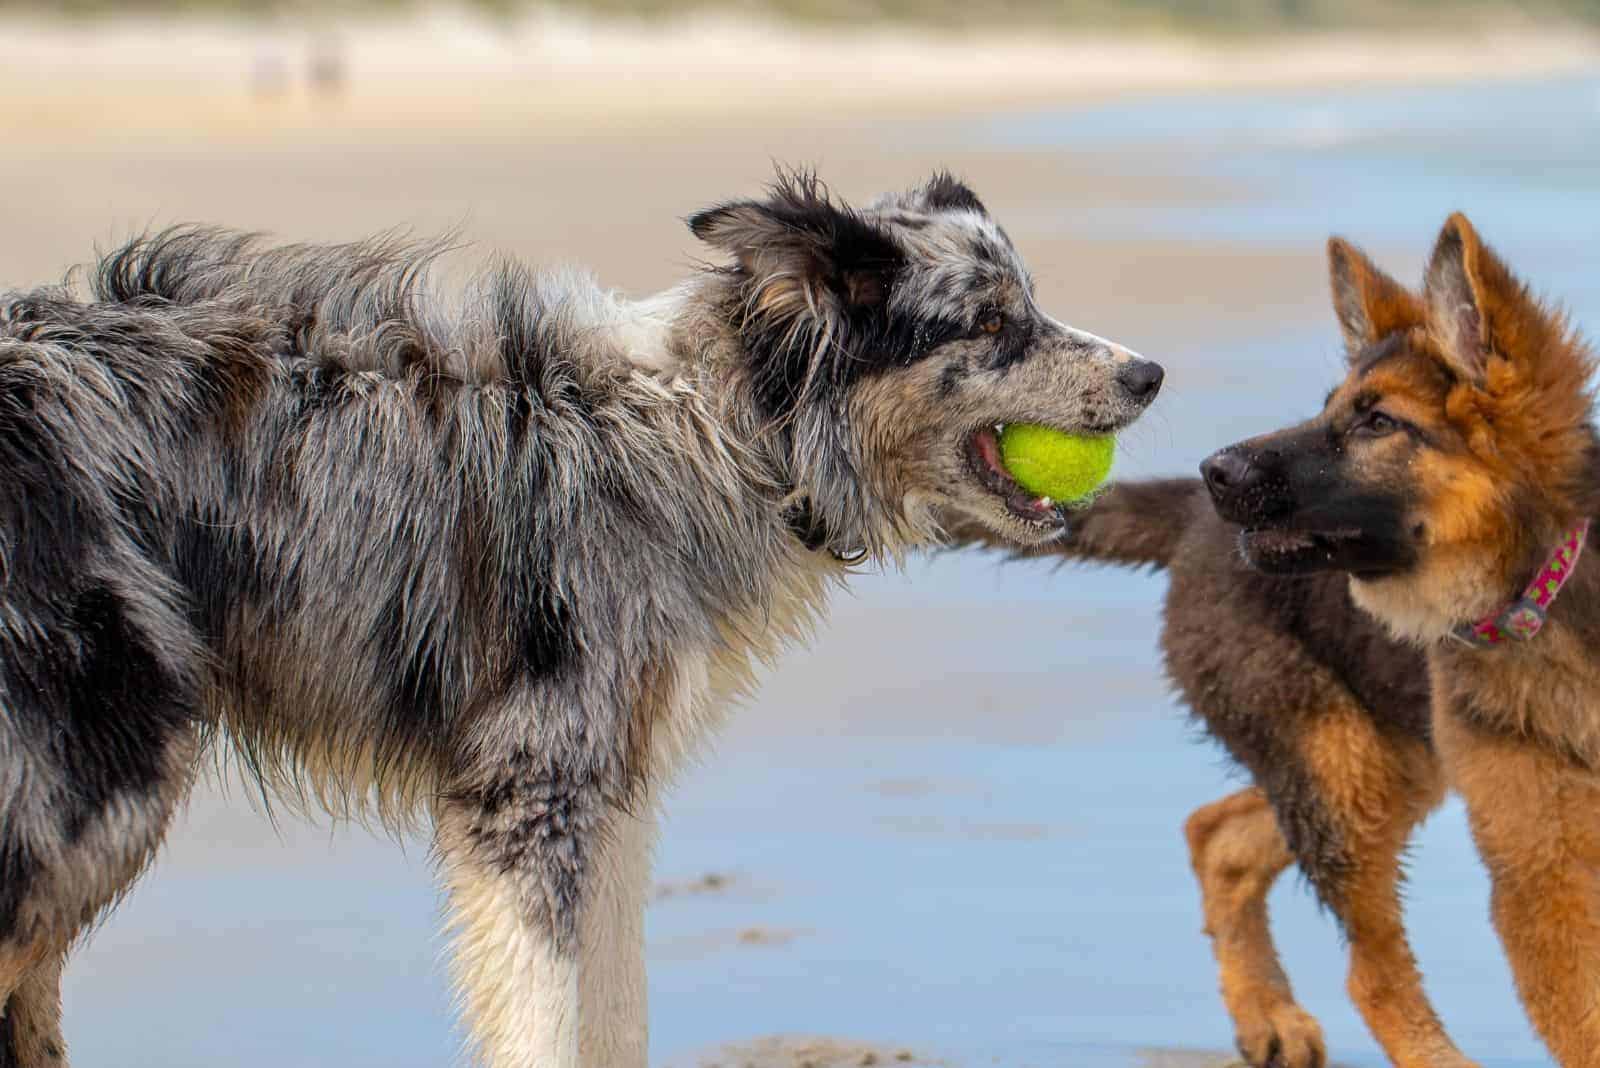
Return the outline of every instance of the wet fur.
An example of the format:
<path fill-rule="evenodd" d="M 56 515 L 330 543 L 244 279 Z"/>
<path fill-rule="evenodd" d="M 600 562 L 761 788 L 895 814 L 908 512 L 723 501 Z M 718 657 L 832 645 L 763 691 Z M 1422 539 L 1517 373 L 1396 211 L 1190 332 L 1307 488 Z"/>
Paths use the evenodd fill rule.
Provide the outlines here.
<path fill-rule="evenodd" d="M 1249 569 L 1238 553 L 1239 527 L 1218 517 L 1200 479 L 1170 479 L 1113 484 L 1077 516 L 1063 541 L 1013 555 L 1155 568 L 1170 574 L 1161 639 L 1167 675 L 1198 722 L 1251 777 L 1252 786 L 1193 812 L 1184 828 L 1219 969 L 1221 989 L 1242 1057 L 1255 1068 L 1319 1068 L 1328 1062 L 1320 1027 L 1297 1003 L 1269 931 L 1266 897 L 1282 870 L 1295 864 L 1339 923 L 1349 945 L 1351 996 L 1394 1063 L 1407 1066 L 1462 1066 L 1426 996 L 1401 921 L 1402 854 L 1411 831 L 1443 797 L 1442 772 L 1431 746 L 1425 657 L 1391 638 L 1352 603 L 1343 574 L 1275 577 Z M 957 541 L 1006 547 L 971 523 L 953 523 Z"/>
<path fill-rule="evenodd" d="M 430 288 L 426 269 L 440 248 L 387 241 L 283 248 L 219 230 L 181 229 L 134 242 L 99 264 L 90 300 L 56 288 L 0 299 L 0 1006 L 0 1066 L 62 1064 L 58 974 L 63 953 L 149 862 L 208 745 L 230 745 L 268 790 L 334 810 L 431 821 L 442 879 L 451 893 L 457 979 L 476 1055 L 499 1068 L 642 1067 L 646 1057 L 642 923 L 656 806 L 673 773 L 750 684 L 755 666 L 808 634 L 850 557 L 891 558 L 935 534 L 934 510 L 956 510 L 1024 543 L 1050 535 L 1013 518 L 962 466 L 970 428 L 1004 417 L 1075 427 L 1128 422 L 1146 405 L 1117 385 L 1131 354 L 1044 316 L 1016 251 L 971 191 L 948 175 L 859 211 L 838 202 L 810 175 L 783 175 L 765 198 L 724 203 L 690 222 L 726 264 L 646 301 L 623 301 L 581 275 L 498 264 L 460 296 Z M 973 317 L 1000 307 L 1010 328 L 997 336 L 974 330 Z"/>
<path fill-rule="evenodd" d="M 1396 634 L 1426 649 L 1432 682 L 1434 737 L 1450 783 L 1461 791 L 1493 886 L 1492 914 L 1530 1018 L 1560 1063 L 1569 1068 L 1600 1066 L 1600 1016 L 1593 1011 L 1600 978 L 1600 727 L 1600 570 L 1593 547 L 1584 554 L 1536 638 L 1481 650 L 1451 639 L 1451 630 L 1497 610 L 1518 597 L 1556 543 L 1579 519 L 1600 514 L 1600 454 L 1592 422 L 1593 353 L 1562 315 L 1533 296 L 1460 215 L 1448 220 L 1430 260 L 1421 300 L 1383 335 L 1357 338 L 1350 375 L 1312 423 L 1235 446 L 1236 455 L 1276 473 L 1246 482 L 1282 487 L 1246 495 L 1221 492 L 1218 506 L 1248 524 L 1296 526 L 1314 497 L 1299 471 L 1321 466 L 1343 495 L 1387 502 L 1368 517 L 1391 547 L 1388 565 L 1350 579 L 1352 598 Z M 1402 423 L 1398 432 L 1354 432 L 1370 411 L 1389 412 Z M 1382 280 L 1381 272 L 1345 245 L 1346 272 Z M 1352 300 L 1369 305 L 1392 281 L 1351 287 Z M 1359 526 L 1365 519 L 1325 512 L 1319 521 Z"/>

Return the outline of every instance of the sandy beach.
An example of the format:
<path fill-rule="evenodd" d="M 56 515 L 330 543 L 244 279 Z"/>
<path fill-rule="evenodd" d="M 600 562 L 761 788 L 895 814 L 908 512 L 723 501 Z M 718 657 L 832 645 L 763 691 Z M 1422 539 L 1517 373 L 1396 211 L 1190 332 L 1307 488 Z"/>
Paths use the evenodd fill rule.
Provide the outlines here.
<path fill-rule="evenodd" d="M 937 164 L 963 172 L 991 199 L 1050 218 L 1070 254 L 1037 244 L 1038 274 L 1117 326 L 1131 297 L 1185 300 L 1197 268 L 1276 307 L 1305 294 L 1300 270 L 1318 261 L 1176 240 L 1108 240 L 1071 233 L 1070 213 L 1180 198 L 1198 211 L 1249 190 L 1143 170 L 1136 159 L 975 150 L 916 133 L 997 110 L 1073 107 L 1127 95 L 1448 82 L 1470 71 L 1475 82 L 1582 71 L 1600 63 L 1600 35 L 1583 27 L 1510 23 L 1457 32 L 1230 38 L 991 32 L 954 36 L 925 29 L 868 28 L 853 33 L 710 16 L 666 22 L 581 19 L 549 9 L 493 20 L 449 8 L 426 8 L 410 18 L 366 21 L 347 17 L 253 22 L 114 18 L 82 22 L 0 15 L 8 62 L 0 66 L 0 131 L 12 140 L 0 186 L 12 206 L 0 277 L 20 283 L 82 259 L 87 248 L 151 224 L 200 217 L 296 238 L 341 238 L 401 224 L 425 232 L 458 227 L 467 238 L 536 260 L 577 259 L 626 290 L 665 285 L 686 265 L 678 220 L 700 203 L 763 183 L 774 160 L 815 165 L 841 194 L 859 196 L 904 183 Z M 318 91 L 310 71 L 326 51 L 339 56 L 337 86 Z M 1184 310 L 1212 318 L 1228 293 L 1211 293 Z M 883 141 L 885 122 L 898 122 L 893 141 Z"/>
<path fill-rule="evenodd" d="M 926 1057 L 909 1048 L 828 1038 L 801 1036 L 776 1036 L 752 1042 L 727 1045 L 684 1060 L 667 1063 L 663 1068 L 875 1068 L 953 1068 L 951 1062 L 943 1059 Z M 1223 1054 L 1176 1050 L 1153 1049 L 1142 1052 L 1135 1068 L 1246 1068 L 1238 1058 Z"/>
<path fill-rule="evenodd" d="M 1248 235 L 1199 225 L 1299 191 L 1272 175 L 1182 166 L 1189 150 L 1007 141 L 989 116 L 1069 115 L 1110 101 L 1323 90 L 1581 74 L 1600 67 L 1600 39 L 1568 27 L 1519 25 L 1452 34 L 1237 40 L 872 30 L 847 35 L 718 18 L 671 24 L 585 22 L 544 12 L 501 23 L 438 10 L 396 23 L 67 23 L 0 17 L 7 164 L 0 168 L 0 285 L 37 284 L 148 226 L 199 219 L 310 241 L 349 238 L 398 226 L 425 233 L 455 228 L 475 246 L 542 263 L 580 263 L 631 294 L 667 286 L 700 263 L 682 218 L 702 205 L 759 189 L 775 160 L 813 165 L 842 196 L 860 199 L 947 167 L 967 177 L 1009 229 L 1038 280 L 1040 303 L 1072 322 L 1162 358 L 1170 372 L 1161 407 L 1124 444 L 1126 472 L 1187 471 L 1221 433 L 1221 404 L 1261 421 L 1321 397 L 1281 349 L 1309 349 L 1320 386 L 1333 348 L 1320 234 Z M 941 561 L 863 582 L 816 650 L 787 662 L 668 812 L 650 946 L 662 1068 L 980 1067 L 1222 1068 L 1228 1039 L 1176 830 L 1188 806 L 1229 786 L 1213 750 L 1189 751 L 1152 654 L 1159 581 Z M 438 1062 L 454 1048 L 425 843 L 397 852 L 383 834 L 261 816 L 238 785 L 201 790 L 153 872 L 76 961 L 68 977 L 68 1035 L 91 1062 L 176 1068 L 211 1063 L 404 1067 Z M 1358 1035 L 1340 991 L 1337 939 L 1288 879 L 1313 968 L 1301 969 L 1316 1010 Z M 316 91 L 305 71 L 322 41 L 338 41 L 340 88 Z M 932 898 L 907 872 L 972 881 L 957 905 Z M 1481 955 L 1456 970 L 1508 988 L 1480 919 Z M 1412 229 L 1385 229 L 1352 212 L 1409 271 Z M 925 998 L 926 1025 L 868 1008 Z M 1126 949 L 1146 927 L 1166 940 L 1142 960 Z M 1076 677 L 1063 650 L 1089 650 L 1099 671 Z M 827 891 L 867 918 L 812 907 Z M 1468 897 L 1479 890 L 1453 867 L 1439 877 Z M 1002 994 L 986 980 L 1021 959 Z M 193 1028 L 176 1016 L 184 997 L 196 1003 Z M 1023 918 L 986 926 L 983 909 Z"/>
<path fill-rule="evenodd" d="M 452 142 L 512 131 L 539 136 L 598 138 L 646 131 L 663 121 L 705 128 L 732 122 L 810 124 L 850 119 L 981 113 L 995 107 L 1097 99 L 1125 93 L 1452 81 L 1465 75 L 1496 81 L 1584 68 L 1600 54 L 1600 39 L 1588 27 L 1515 22 L 1448 24 L 1426 31 L 1325 33 L 1293 36 L 1193 37 L 992 26 L 959 32 L 870 24 L 853 29 L 784 25 L 751 18 L 710 14 L 669 20 L 587 18 L 545 7 L 494 19 L 447 7 L 424 7 L 418 14 L 379 21 L 348 16 L 235 22 L 195 20 L 112 19 L 86 23 L 0 17 L 7 50 L 0 91 L 11 104 L 0 116 L 0 130 L 33 138 L 198 137 L 237 143 L 284 135 L 388 136 Z M 319 91 L 312 67 L 331 71 L 338 88 Z"/>

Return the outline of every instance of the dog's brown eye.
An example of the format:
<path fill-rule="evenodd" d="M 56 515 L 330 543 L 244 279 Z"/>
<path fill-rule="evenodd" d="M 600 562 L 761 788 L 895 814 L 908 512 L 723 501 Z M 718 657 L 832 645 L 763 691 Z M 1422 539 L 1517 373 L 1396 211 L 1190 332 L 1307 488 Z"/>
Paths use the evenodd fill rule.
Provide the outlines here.
<path fill-rule="evenodd" d="M 1004 317 L 1000 312 L 996 311 L 988 314 L 977 322 L 977 329 L 983 333 L 992 335 L 1000 332 L 1004 326 Z"/>
<path fill-rule="evenodd" d="M 1385 436 L 1401 429 L 1401 425 L 1399 421 L 1379 411 L 1371 411 L 1354 429 L 1366 436 Z"/>

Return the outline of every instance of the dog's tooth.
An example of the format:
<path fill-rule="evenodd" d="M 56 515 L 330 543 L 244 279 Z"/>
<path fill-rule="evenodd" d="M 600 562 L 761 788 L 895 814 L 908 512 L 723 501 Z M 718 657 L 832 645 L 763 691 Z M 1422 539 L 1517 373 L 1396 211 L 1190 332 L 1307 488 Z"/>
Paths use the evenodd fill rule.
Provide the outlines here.
<path fill-rule="evenodd" d="M 1042 510 L 1047 510 L 1053 507 L 1053 500 L 1048 496 L 1041 496 L 1033 502 L 1034 506 Z"/>

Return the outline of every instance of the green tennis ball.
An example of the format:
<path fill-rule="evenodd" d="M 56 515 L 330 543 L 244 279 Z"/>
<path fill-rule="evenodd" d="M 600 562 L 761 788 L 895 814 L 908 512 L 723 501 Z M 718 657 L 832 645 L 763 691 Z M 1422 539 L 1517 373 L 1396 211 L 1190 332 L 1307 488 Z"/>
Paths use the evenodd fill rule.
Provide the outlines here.
<path fill-rule="evenodd" d="M 1004 427 L 999 440 L 1001 459 L 1007 471 L 1018 484 L 1030 493 L 1061 502 L 1074 502 L 1086 497 L 1104 482 L 1112 469 L 1115 439 L 1111 435 L 1089 436 L 1076 435 L 1035 424 L 1010 424 Z"/>

